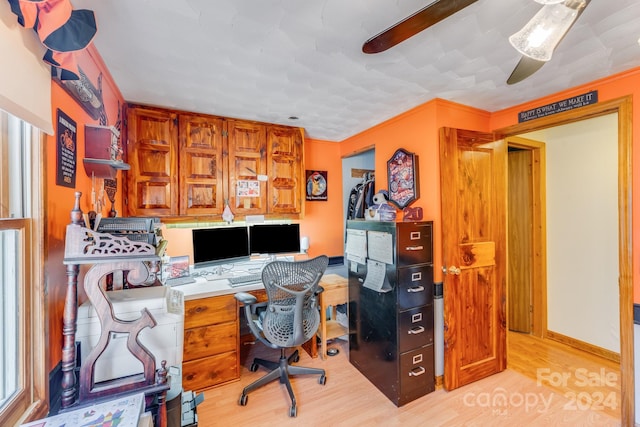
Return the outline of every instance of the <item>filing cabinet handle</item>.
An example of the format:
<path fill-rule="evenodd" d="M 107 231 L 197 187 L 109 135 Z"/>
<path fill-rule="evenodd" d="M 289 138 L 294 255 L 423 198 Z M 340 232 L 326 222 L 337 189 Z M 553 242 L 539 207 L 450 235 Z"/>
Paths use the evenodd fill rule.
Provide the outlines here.
<path fill-rule="evenodd" d="M 417 286 L 415 287 L 411 287 L 407 289 L 407 292 L 411 293 L 415 293 L 424 291 L 426 289 L 422 286 Z"/>
<path fill-rule="evenodd" d="M 408 330 L 408 334 L 416 334 L 416 335 L 424 332 L 425 330 L 426 329 L 422 326 L 419 326 Z"/>
<path fill-rule="evenodd" d="M 418 245 L 420 246 L 410 246 L 406 247 L 406 250 L 409 251 L 419 251 L 424 250 L 424 246 L 422 245 Z"/>
<path fill-rule="evenodd" d="M 426 371 L 424 367 L 421 366 L 413 369 L 409 372 L 409 376 L 419 376 L 425 373 Z"/>

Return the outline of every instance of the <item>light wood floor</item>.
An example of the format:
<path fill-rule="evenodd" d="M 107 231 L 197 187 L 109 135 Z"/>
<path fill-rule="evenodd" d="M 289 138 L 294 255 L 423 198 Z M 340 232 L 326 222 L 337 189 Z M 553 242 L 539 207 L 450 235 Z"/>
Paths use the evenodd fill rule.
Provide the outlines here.
<path fill-rule="evenodd" d="M 323 367 L 327 372 L 327 384 L 319 385 L 316 377 L 299 376 L 292 380 L 298 403 L 298 415 L 295 419 L 288 416 L 290 403 L 286 390 L 280 383 L 274 382 L 250 394 L 247 406 L 239 406 L 237 402 L 243 387 L 264 374 L 263 368 L 254 373 L 248 370 L 253 356 L 258 355 L 276 360 L 280 354 L 258 345 L 252 346 L 243 356 L 240 381 L 206 391 L 204 402 L 198 406 L 199 426 L 365 426 L 521 426 L 620 426 L 619 410 L 609 410 L 608 406 L 613 403 L 608 393 L 619 393 L 612 398 L 620 402 L 618 381 L 617 387 L 605 388 L 592 385 L 600 380 L 591 377 L 591 385 L 585 387 L 583 378 L 604 368 L 606 373 L 619 376 L 616 365 L 590 357 L 581 357 L 570 349 L 562 350 L 563 345 L 549 344 L 515 334 L 509 334 L 509 367 L 506 371 L 450 392 L 440 389 L 399 408 L 392 403 L 348 362 L 348 343 L 337 339 L 331 346 L 339 349 L 341 353 L 326 360 L 312 359 L 302 350 L 300 366 Z M 550 388 L 550 380 L 563 377 L 567 378 L 562 387 Z M 595 403 L 587 403 L 584 397 L 599 396 L 595 393 L 603 393 L 604 398 Z"/>

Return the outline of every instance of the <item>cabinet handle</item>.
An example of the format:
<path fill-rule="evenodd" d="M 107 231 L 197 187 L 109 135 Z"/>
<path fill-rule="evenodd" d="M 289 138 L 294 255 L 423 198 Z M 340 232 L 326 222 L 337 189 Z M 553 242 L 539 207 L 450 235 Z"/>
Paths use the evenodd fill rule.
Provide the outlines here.
<path fill-rule="evenodd" d="M 424 246 L 422 245 L 418 245 L 420 246 L 410 246 L 406 247 L 406 250 L 409 251 L 419 251 L 424 249 Z"/>
<path fill-rule="evenodd" d="M 415 335 L 422 333 L 426 330 L 425 329 L 423 326 L 419 326 L 408 330 L 408 334 L 410 335 L 414 334 Z"/>
<path fill-rule="evenodd" d="M 407 289 L 407 292 L 412 293 L 422 292 L 426 289 L 422 286 L 415 286 L 417 287 L 412 287 Z"/>
<path fill-rule="evenodd" d="M 409 372 L 409 376 L 414 376 L 416 377 L 421 375 L 425 373 L 426 371 L 424 367 L 421 366 L 413 369 Z"/>

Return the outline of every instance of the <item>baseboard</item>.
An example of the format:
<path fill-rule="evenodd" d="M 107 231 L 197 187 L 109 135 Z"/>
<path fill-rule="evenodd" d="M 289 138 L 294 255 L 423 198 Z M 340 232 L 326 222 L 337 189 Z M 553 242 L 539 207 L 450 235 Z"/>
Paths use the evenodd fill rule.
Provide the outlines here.
<path fill-rule="evenodd" d="M 435 379 L 435 389 L 437 390 L 443 388 L 443 375 L 439 376 L 436 376 Z"/>
<path fill-rule="evenodd" d="M 545 338 L 562 343 L 569 346 L 589 353 L 594 354 L 617 363 L 620 363 L 620 354 L 586 342 L 555 332 L 547 330 L 545 334 Z"/>

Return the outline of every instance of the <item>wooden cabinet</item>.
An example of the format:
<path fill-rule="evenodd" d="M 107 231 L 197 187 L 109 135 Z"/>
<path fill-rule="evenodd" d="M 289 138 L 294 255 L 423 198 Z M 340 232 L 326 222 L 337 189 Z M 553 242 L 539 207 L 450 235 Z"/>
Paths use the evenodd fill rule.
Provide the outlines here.
<path fill-rule="evenodd" d="M 182 377 L 183 389 L 197 392 L 233 381 L 238 380 L 240 375 L 240 326 L 239 305 L 233 294 L 229 294 L 185 301 L 184 334 Z M 260 302 L 267 301 L 266 291 L 262 290 L 249 291 Z M 245 342 L 254 341 L 253 334 L 243 337 Z"/>
<path fill-rule="evenodd" d="M 227 120 L 228 141 L 229 202 L 233 212 L 242 215 L 267 213 L 266 202 L 267 179 L 266 138 L 266 130 L 265 125 L 237 120 Z M 258 186 L 253 191 L 248 187 L 252 185 Z"/>
<path fill-rule="evenodd" d="M 303 134 L 301 129 L 281 126 L 269 126 L 267 134 L 267 145 L 268 163 L 267 170 L 269 178 L 269 183 L 267 192 L 268 213 L 291 214 L 297 214 L 301 212 L 301 205 L 304 198 L 304 175 L 302 154 L 303 150 Z"/>
<path fill-rule="evenodd" d="M 129 110 L 127 127 L 128 131 L 127 158 L 132 168 L 127 173 L 127 197 L 125 198 L 129 216 L 165 216 L 178 214 L 178 198 L 175 190 L 178 186 L 177 163 L 177 115 L 171 112 L 159 110 L 139 108 Z"/>
<path fill-rule="evenodd" d="M 179 194 L 180 198 L 179 209 L 180 215 L 221 214 L 224 208 L 223 191 L 223 141 L 224 123 L 222 119 L 196 115 L 179 115 Z"/>
<path fill-rule="evenodd" d="M 239 379 L 238 330 L 238 314 L 237 303 L 234 295 L 226 295 L 185 301 L 184 340 L 182 381 L 184 390 L 199 391 L 234 380 Z"/>
<path fill-rule="evenodd" d="M 127 175 L 127 192 L 126 205 L 130 216 L 152 215 L 165 217 L 178 216 L 221 216 L 226 199 L 237 219 L 247 215 L 268 215 L 279 217 L 297 218 L 303 213 L 304 183 L 303 129 L 206 115 L 166 110 L 129 104 L 127 116 L 128 139 L 127 146 L 127 160 L 132 166 Z"/>

